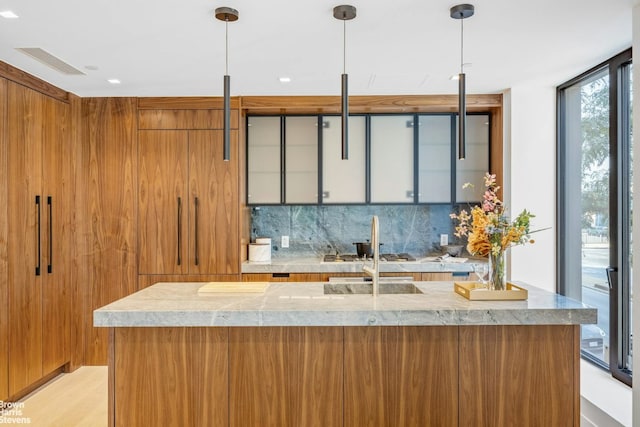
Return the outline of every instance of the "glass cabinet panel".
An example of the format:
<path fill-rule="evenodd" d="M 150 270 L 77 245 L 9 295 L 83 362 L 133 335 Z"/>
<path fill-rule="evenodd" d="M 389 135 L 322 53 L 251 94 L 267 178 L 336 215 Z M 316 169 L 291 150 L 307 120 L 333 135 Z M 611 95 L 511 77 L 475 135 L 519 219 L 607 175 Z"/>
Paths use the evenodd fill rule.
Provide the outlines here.
<path fill-rule="evenodd" d="M 419 140 L 419 163 L 418 190 L 420 203 L 451 203 L 452 192 L 451 185 L 452 128 L 452 115 L 425 115 L 418 116 L 419 126 L 418 136 Z"/>
<path fill-rule="evenodd" d="M 289 204 L 304 203 L 318 203 L 318 116 L 304 117 L 287 116 L 285 123 L 285 203 Z"/>
<path fill-rule="evenodd" d="M 482 200 L 482 196 L 484 192 L 484 174 L 489 171 L 489 115 L 467 115 L 466 134 L 466 157 L 462 160 L 458 160 L 457 145 L 457 129 L 456 132 L 456 202 L 477 202 Z M 463 189 L 462 188 L 465 183 L 470 183 L 474 186 Z M 456 118 L 456 130 L 457 128 L 457 116 Z"/>
<path fill-rule="evenodd" d="M 265 203 L 264 204 L 280 203 L 281 183 L 281 165 L 280 158 L 281 152 L 280 117 L 254 117 L 248 117 L 248 126 L 247 137 L 249 142 L 247 155 L 248 185 L 247 201 L 251 204 Z"/>
<path fill-rule="evenodd" d="M 413 115 L 395 115 L 391 116 L 371 116 L 371 203 L 413 203 L 414 175 L 413 160 L 414 156 Z"/>
<path fill-rule="evenodd" d="M 341 116 L 324 116 L 322 140 L 323 150 L 322 182 L 323 192 L 323 203 L 364 203 L 366 199 L 366 122 L 364 116 L 350 116 L 349 120 L 348 159 L 342 161 Z"/>

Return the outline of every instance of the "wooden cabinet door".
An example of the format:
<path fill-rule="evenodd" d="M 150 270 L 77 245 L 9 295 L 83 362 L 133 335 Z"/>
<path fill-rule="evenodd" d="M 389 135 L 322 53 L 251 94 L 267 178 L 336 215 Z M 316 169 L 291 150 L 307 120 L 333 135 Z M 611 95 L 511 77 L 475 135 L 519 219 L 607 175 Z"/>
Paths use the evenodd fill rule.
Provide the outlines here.
<path fill-rule="evenodd" d="M 43 268 L 41 255 L 42 249 L 40 238 L 42 230 L 42 217 L 46 203 L 42 196 L 42 157 L 41 142 L 44 137 L 45 97 L 34 91 L 13 83 L 8 83 L 8 111 L 7 122 L 8 154 L 8 215 L 9 229 L 8 238 L 9 328 L 9 394 L 13 395 L 42 377 L 42 301 L 41 292 Z"/>
<path fill-rule="evenodd" d="M 138 150 L 139 160 L 139 193 L 138 197 L 139 233 L 139 274 L 186 274 L 188 270 L 188 210 L 191 202 L 188 198 L 187 186 L 188 172 L 188 131 L 163 131 L 150 130 L 139 132 Z"/>
<path fill-rule="evenodd" d="M 8 343 L 9 335 L 9 311 L 7 271 L 8 266 L 7 259 L 7 245 L 3 243 L 0 247 L 0 306 L 5 308 L 0 310 L 0 400 L 6 401 L 9 395 L 8 363 L 9 355 L 9 347 Z M 8 235 L 7 208 L 7 179 L 0 180 L 0 225 L 0 235 L 5 242 Z M 0 132 L 0 176 L 7 177 L 7 143 L 6 126 Z M 0 78 L 0 122 L 6 124 L 7 112 L 7 80 Z"/>
<path fill-rule="evenodd" d="M 343 425 L 342 409 L 343 395 L 343 327 L 238 327 L 229 329 L 229 379 L 230 427 L 258 426 L 309 427 L 317 426 L 328 427 Z"/>
<path fill-rule="evenodd" d="M 456 326 L 408 327 L 344 327 L 344 426 L 458 426 L 458 331 Z"/>
<path fill-rule="evenodd" d="M 69 249 L 71 245 L 69 217 L 72 205 L 71 190 L 69 184 L 70 163 L 69 158 L 69 105 L 51 98 L 45 98 L 45 105 L 43 155 L 43 204 L 41 237 L 43 266 L 42 271 L 43 280 L 42 287 L 42 319 L 43 375 L 48 374 L 66 363 L 70 360 L 70 344 L 71 286 L 68 279 L 66 263 L 69 257 Z"/>
<path fill-rule="evenodd" d="M 238 131 L 231 130 L 231 160 L 223 161 L 223 130 L 200 130 L 189 132 L 189 237 L 189 274 L 240 274 L 238 218 L 239 201 L 238 186 Z"/>

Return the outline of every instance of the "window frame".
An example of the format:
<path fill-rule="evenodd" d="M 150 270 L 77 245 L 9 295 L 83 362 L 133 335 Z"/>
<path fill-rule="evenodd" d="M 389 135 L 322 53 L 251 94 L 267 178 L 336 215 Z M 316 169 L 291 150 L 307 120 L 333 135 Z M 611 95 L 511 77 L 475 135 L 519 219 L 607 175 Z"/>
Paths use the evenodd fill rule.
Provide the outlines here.
<path fill-rule="evenodd" d="M 609 318 L 610 322 L 609 339 L 609 364 L 588 353 L 581 350 L 581 357 L 610 372 L 613 377 L 631 386 L 632 376 L 628 360 L 622 360 L 629 349 L 630 293 L 631 286 L 630 273 L 630 234 L 625 232 L 630 222 L 630 181 L 628 173 L 631 167 L 629 154 L 631 139 L 629 117 L 630 100 L 629 95 L 630 87 L 625 81 L 629 82 L 632 53 L 630 48 L 557 87 L 557 128 L 556 132 L 557 150 L 556 180 L 557 194 L 557 247 L 558 259 L 562 260 L 567 250 L 566 240 L 567 220 L 564 208 L 567 192 L 564 184 L 567 178 L 566 115 L 566 99 L 565 90 L 588 80 L 604 70 L 608 70 L 609 82 L 609 175 L 609 257 L 610 267 L 608 271 L 611 276 L 609 295 Z M 566 278 L 569 273 L 564 262 L 558 262 L 556 266 L 557 293 L 566 295 L 569 290 Z"/>

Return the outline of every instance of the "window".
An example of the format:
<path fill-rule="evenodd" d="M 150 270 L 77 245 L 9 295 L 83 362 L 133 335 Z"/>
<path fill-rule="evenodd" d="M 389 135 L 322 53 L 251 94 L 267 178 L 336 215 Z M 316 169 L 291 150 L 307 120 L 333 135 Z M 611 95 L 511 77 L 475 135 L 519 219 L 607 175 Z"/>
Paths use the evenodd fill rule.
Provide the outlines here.
<path fill-rule="evenodd" d="M 582 325 L 581 349 L 583 357 L 611 371 L 615 377 L 631 385 L 631 354 L 632 342 L 631 319 L 631 211 L 632 207 L 631 166 L 632 141 L 631 122 L 632 99 L 631 94 L 631 49 L 558 87 L 558 269 L 557 273 L 559 292 L 598 308 L 598 321 L 596 325 Z"/>

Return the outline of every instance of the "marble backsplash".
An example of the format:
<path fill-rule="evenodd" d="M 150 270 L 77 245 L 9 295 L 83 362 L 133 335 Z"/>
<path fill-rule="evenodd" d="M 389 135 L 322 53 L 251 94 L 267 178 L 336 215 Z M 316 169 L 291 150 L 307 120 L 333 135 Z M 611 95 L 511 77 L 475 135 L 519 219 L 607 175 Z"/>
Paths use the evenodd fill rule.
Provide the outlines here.
<path fill-rule="evenodd" d="M 272 258 L 278 258 L 296 256 L 319 256 L 329 253 L 356 253 L 354 242 L 362 242 L 370 239 L 371 217 L 378 214 L 380 226 L 380 241 L 383 245 L 380 251 L 384 253 L 398 253 L 407 252 L 418 257 L 431 253 L 440 245 L 440 234 L 449 234 L 450 244 L 454 238 L 452 221 L 449 216 L 452 210 L 452 205 L 350 205 L 328 206 L 291 206 L 268 206 L 252 207 L 251 212 L 252 229 L 251 236 L 252 242 L 257 237 L 270 237 L 272 241 Z M 282 235 L 290 237 L 290 248 L 280 248 L 280 239 Z"/>

